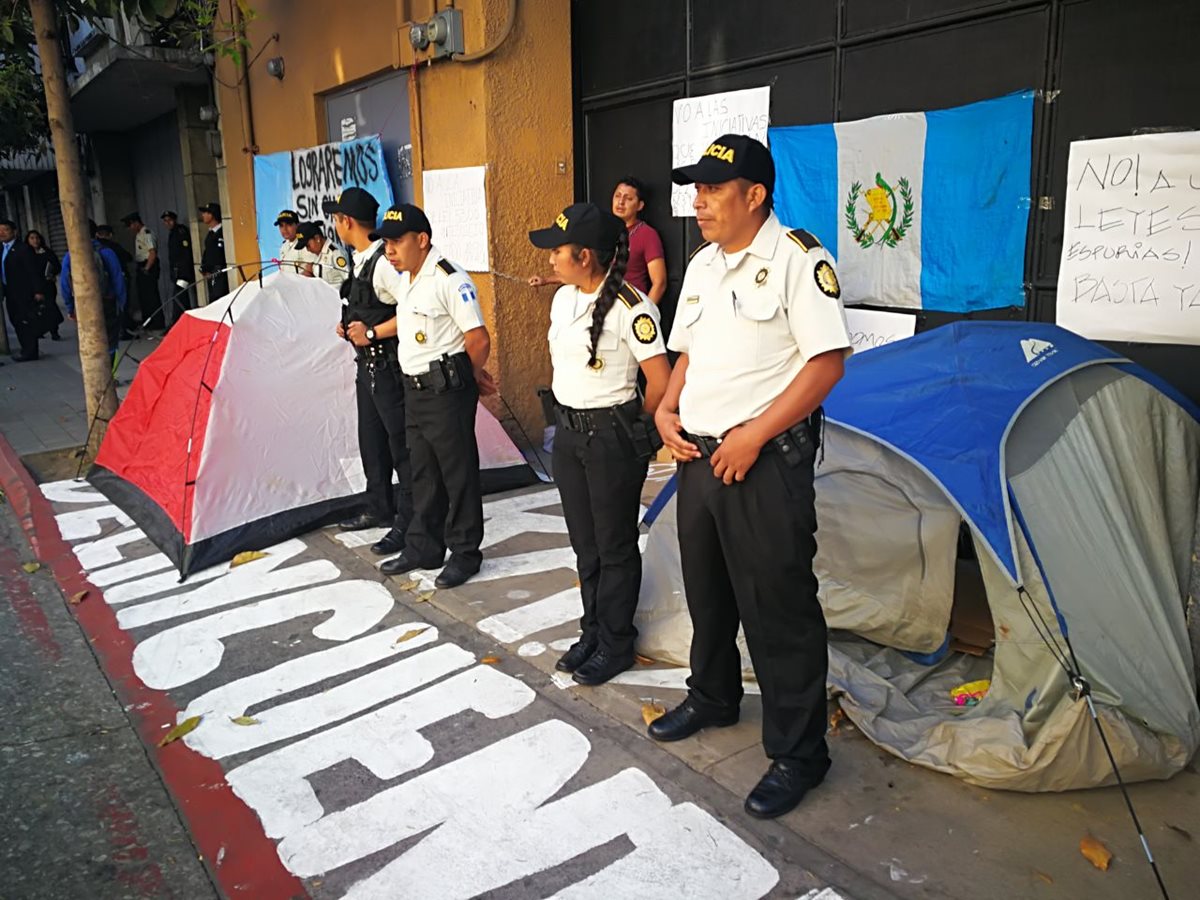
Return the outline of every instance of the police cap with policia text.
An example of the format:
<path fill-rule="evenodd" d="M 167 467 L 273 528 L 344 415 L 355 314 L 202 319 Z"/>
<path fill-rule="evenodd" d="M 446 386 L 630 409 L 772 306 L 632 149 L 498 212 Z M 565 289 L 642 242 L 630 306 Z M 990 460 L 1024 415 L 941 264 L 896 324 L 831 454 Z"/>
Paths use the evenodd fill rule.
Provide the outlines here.
<path fill-rule="evenodd" d="M 278 227 L 281 224 L 295 224 L 299 223 L 299 217 L 298 213 L 292 210 L 286 209 L 280 212 L 273 224 Z"/>
<path fill-rule="evenodd" d="M 296 238 L 295 249 L 300 250 L 305 249 L 308 241 L 314 237 L 320 236 L 324 236 L 322 225 L 318 222 L 304 222 L 299 225 L 296 234 Z"/>
<path fill-rule="evenodd" d="M 399 204 L 391 207 L 384 213 L 382 223 L 368 236 L 371 240 L 399 238 L 408 233 L 425 233 L 432 237 L 432 226 L 424 212 L 417 206 L 410 204 Z"/>
<path fill-rule="evenodd" d="M 591 203 L 576 203 L 566 208 L 557 216 L 554 224 L 549 227 L 529 232 L 529 237 L 534 246 L 543 249 L 551 249 L 566 244 L 574 244 L 596 250 L 611 250 L 616 244 L 620 235 L 625 231 L 625 225 L 619 218 Z"/>
<path fill-rule="evenodd" d="M 327 200 L 322 203 L 322 210 L 326 215 L 343 214 L 357 221 L 375 223 L 379 205 L 375 197 L 370 192 L 358 187 L 350 187 L 343 190 L 336 200 Z"/>
<path fill-rule="evenodd" d="M 769 151 L 762 143 L 746 135 L 726 134 L 712 141 L 696 164 L 673 169 L 672 180 L 677 184 L 720 184 L 740 178 L 763 185 L 768 194 L 772 194 L 775 182 L 775 166 Z"/>

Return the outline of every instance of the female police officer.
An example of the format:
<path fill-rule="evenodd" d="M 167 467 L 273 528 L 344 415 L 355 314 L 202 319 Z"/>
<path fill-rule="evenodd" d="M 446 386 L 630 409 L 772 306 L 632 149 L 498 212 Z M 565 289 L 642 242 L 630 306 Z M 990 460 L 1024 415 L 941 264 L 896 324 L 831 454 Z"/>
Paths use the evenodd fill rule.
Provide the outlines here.
<path fill-rule="evenodd" d="M 550 251 L 550 263 L 563 284 L 552 300 L 549 339 L 553 368 L 556 432 L 552 459 L 571 542 L 576 555 L 583 603 L 582 636 L 557 663 L 558 670 L 573 672 L 574 681 L 590 685 L 601 684 L 633 665 L 636 630 L 632 624 L 641 581 L 638 522 L 639 501 L 655 434 L 649 420 L 665 391 L 670 372 L 660 332 L 657 308 L 624 280 L 629 244 L 622 220 L 588 202 L 566 208 L 549 228 L 529 232 L 533 245 Z M 638 397 L 637 376 L 639 364 L 648 381 L 644 401 Z"/>

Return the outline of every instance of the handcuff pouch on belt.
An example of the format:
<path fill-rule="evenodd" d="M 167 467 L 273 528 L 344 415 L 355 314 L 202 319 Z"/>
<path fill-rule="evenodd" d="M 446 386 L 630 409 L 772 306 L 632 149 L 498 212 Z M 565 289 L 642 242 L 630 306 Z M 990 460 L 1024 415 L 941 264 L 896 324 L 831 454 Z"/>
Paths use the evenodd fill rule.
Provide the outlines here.
<path fill-rule="evenodd" d="M 547 390 L 538 394 L 544 398 L 548 395 L 553 403 L 553 424 L 566 430 L 589 433 L 605 427 L 618 427 L 630 438 L 637 459 L 648 460 L 663 446 L 663 442 L 653 422 L 653 417 L 643 412 L 640 397 L 614 407 L 594 410 L 577 410 L 562 406 L 553 401 L 553 393 Z"/>
<path fill-rule="evenodd" d="M 467 354 L 462 352 L 445 356 L 430 363 L 428 371 L 417 375 L 405 375 L 404 380 L 407 388 L 421 391 L 428 390 L 437 395 L 462 389 L 474 379 L 473 367 Z"/>
<path fill-rule="evenodd" d="M 822 444 L 823 425 L 824 419 L 823 409 L 818 408 L 808 418 L 771 439 L 772 443 L 787 465 L 792 468 L 799 466 L 810 452 L 814 459 L 817 450 Z"/>

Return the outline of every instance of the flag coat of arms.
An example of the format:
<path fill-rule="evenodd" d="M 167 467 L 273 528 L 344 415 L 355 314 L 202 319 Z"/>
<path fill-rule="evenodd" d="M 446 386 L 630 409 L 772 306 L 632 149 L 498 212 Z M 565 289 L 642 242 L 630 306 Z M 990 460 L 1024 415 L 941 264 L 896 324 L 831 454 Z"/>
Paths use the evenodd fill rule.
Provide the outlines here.
<path fill-rule="evenodd" d="M 848 123 L 769 128 L 769 143 L 777 168 L 775 199 L 778 215 L 789 227 L 812 231 L 836 257 L 845 302 L 955 312 L 1024 305 L 1024 258 L 1030 207 L 1033 94 L 1032 90 L 951 109 L 880 116 Z"/>

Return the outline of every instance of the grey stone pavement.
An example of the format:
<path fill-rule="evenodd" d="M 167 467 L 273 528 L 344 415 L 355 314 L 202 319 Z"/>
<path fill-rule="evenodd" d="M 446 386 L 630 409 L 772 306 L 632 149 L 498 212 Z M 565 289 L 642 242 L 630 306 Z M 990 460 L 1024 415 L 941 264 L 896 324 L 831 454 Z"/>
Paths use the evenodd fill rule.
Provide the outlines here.
<path fill-rule="evenodd" d="M 343 647 L 320 629 L 334 620 L 312 614 L 223 637 L 224 654 L 208 673 L 177 673 L 206 624 L 234 598 L 198 600 L 205 585 L 176 585 L 154 546 L 102 511 L 102 498 L 81 498 L 55 504 L 61 526 L 75 528 L 75 546 L 113 540 L 116 555 L 85 554 L 86 569 L 139 647 L 142 680 L 159 680 L 180 710 L 224 696 L 229 716 L 243 711 L 282 731 L 258 743 L 217 720 L 185 739 L 192 748 L 218 759 L 249 802 L 284 838 L 279 851 L 314 897 L 341 897 L 424 859 L 450 881 L 467 879 L 472 848 L 516 823 L 489 823 L 488 797 L 463 812 L 489 826 L 448 825 L 401 841 L 354 829 L 355 817 L 395 800 L 397 791 L 485 753 L 555 721 L 585 736 L 592 750 L 581 770 L 552 798 L 571 797 L 634 768 L 678 805 L 703 810 L 713 845 L 735 835 L 748 880 L 759 857 L 778 874 L 771 898 L 1123 898 L 1158 895 L 1119 793 L 1112 789 L 1035 796 L 984 790 L 890 757 L 842 721 L 830 736 L 834 770 L 797 811 L 773 823 L 754 822 L 741 813 L 741 799 L 766 767 L 758 740 L 761 715 L 757 697 L 747 696 L 739 725 L 667 746 L 646 739 L 641 709 L 648 700 L 669 707 L 683 698 L 681 670 L 641 665 L 620 683 L 585 690 L 555 676 L 552 661 L 576 632 L 574 622 L 554 609 L 574 583 L 556 492 L 546 485 L 488 500 L 489 532 L 499 539 L 485 551 L 491 569 L 458 590 L 431 592 L 423 577 L 383 578 L 362 542 L 326 529 L 306 536 L 277 572 L 326 565 L 340 587 L 360 592 L 348 615 L 361 615 L 372 585 L 383 585 L 393 605 L 366 638 L 382 629 L 436 628 L 439 644 L 421 655 L 464 651 L 509 683 L 531 688 L 531 703 L 506 716 L 456 715 L 421 729 L 437 757 L 407 783 L 362 757 L 327 756 L 340 731 L 381 712 L 396 678 L 370 680 L 390 659 L 355 657 L 351 672 L 326 670 L 312 661 Z M 48 574 L 27 576 L 62 655 L 53 660 L 17 611 L 34 602 L 6 581 L 0 611 L 0 794 L 22 811 L 0 819 L 0 897 L 209 897 L 214 893 L 171 803 Z M 1200 838 L 1200 780 L 1194 765 L 1170 781 L 1135 785 L 1131 793 L 1174 898 L 1200 877 L 1194 841 Z M 39 424 L 27 453 L 53 448 L 82 423 L 67 342 L 52 346 L 50 361 L 0 367 L 0 431 L 23 422 L 8 405 L 11 396 L 51 417 L 65 436 Z M 633 846 L 622 836 L 486 894 L 499 898 L 541 897 L 613 872 Z M 320 757 L 310 781 L 325 817 L 290 831 L 271 818 L 270 771 Z M 315 673 L 275 720 L 269 703 L 228 694 L 264 672 L 294 672 L 293 662 Z M 137 866 L 112 850 L 113 819 L 138 822 Z M 1115 856 L 1107 873 L 1092 868 L 1078 850 L 1086 833 L 1102 840 Z M 9 521 L 0 532 L 0 549 L 10 564 L 29 559 L 28 546 Z M 360 896 L 441 896 L 423 871 L 407 873 L 406 889 Z M 644 875 L 645 889 L 610 892 L 608 897 L 680 897 Z M 679 846 L 693 866 L 716 865 L 705 842 Z M 517 860 L 536 855 L 539 846 L 514 839 L 508 848 Z M 516 525 L 512 509 L 542 517 L 544 525 Z M 647 486 L 647 501 L 669 474 L 657 466 Z M 462 845 L 437 849 L 437 835 L 464 834 Z M 271 598 L 229 610 L 230 616 L 273 603 Z"/>

